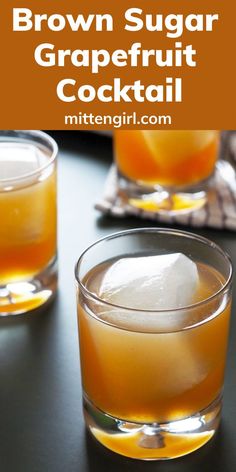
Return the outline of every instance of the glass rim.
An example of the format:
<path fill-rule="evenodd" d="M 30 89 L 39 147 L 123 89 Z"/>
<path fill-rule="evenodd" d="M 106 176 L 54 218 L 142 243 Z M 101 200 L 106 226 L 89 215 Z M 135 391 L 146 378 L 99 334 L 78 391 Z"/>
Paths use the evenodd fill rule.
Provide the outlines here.
<path fill-rule="evenodd" d="M 232 281 L 233 273 L 233 266 L 231 258 L 227 251 L 223 250 L 220 246 L 209 239 L 194 233 L 182 230 L 167 228 L 155 227 L 157 228 L 147 227 L 142 228 L 137 228 L 119 231 L 106 236 L 99 239 L 87 247 L 81 254 L 75 265 L 75 278 L 83 294 L 102 304 L 125 311 L 149 313 L 165 313 L 185 311 L 197 308 L 212 301 L 216 298 L 228 288 Z M 82 262 L 85 255 L 93 248 L 97 245 L 102 242 L 111 240 L 121 236 L 136 233 L 143 233 L 153 233 L 179 235 L 205 244 L 220 253 L 229 264 L 229 275 L 222 287 L 209 297 L 192 304 L 181 307 L 174 308 L 156 309 L 134 308 L 113 303 L 106 301 L 89 290 L 87 288 L 83 283 L 78 274 Z"/>
<path fill-rule="evenodd" d="M 1 179 L 0 176 L 0 183 L 3 184 L 23 181 L 28 178 L 32 177 L 40 173 L 49 167 L 55 160 L 58 153 L 58 146 L 56 141 L 47 133 L 40 130 L 1 130 L 0 133 L 0 142 L 7 142 L 7 134 L 5 136 L 1 133 L 5 131 L 7 133 L 7 131 L 14 133 L 18 133 L 20 132 L 24 133 L 29 136 L 29 142 L 31 138 L 42 138 L 46 142 L 51 144 L 52 148 L 52 153 L 47 162 L 38 167 L 36 170 L 29 172 L 19 176 Z M 21 139 L 20 136 L 9 135 L 9 142 L 11 142 L 10 138 L 13 138 L 12 141 L 22 140 L 27 142 L 27 137 L 23 135 Z M 5 137 L 6 139 L 1 139 Z"/>

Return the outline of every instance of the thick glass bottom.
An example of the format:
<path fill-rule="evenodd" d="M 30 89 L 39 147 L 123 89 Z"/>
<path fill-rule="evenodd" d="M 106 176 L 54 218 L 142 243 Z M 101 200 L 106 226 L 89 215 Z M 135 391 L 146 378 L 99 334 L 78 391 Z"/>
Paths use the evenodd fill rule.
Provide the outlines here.
<path fill-rule="evenodd" d="M 153 186 L 145 186 L 143 183 L 131 181 L 119 173 L 119 195 L 124 203 L 133 207 L 151 212 L 157 212 L 163 214 L 171 214 L 188 213 L 200 209 L 206 204 L 208 197 L 207 186 L 202 183 L 198 185 L 195 185 L 182 188 L 177 188 L 163 187 L 159 185 Z"/>
<path fill-rule="evenodd" d="M 113 417 L 100 410 L 93 405 L 84 394 L 83 404 L 86 424 L 94 437 L 104 446 L 113 451 L 126 457 L 145 460 L 157 460 L 172 459 L 186 455 L 200 448 L 212 438 L 216 431 L 219 425 L 221 413 L 222 400 L 220 395 L 211 405 L 190 417 L 181 420 L 160 424 L 156 423 L 146 424 L 133 423 Z"/>
<path fill-rule="evenodd" d="M 54 259 L 44 270 L 37 274 L 32 278 L 21 280 L 18 282 L 11 283 L 4 285 L 0 285 L 0 316 L 9 316 L 22 314 L 40 307 L 52 298 L 56 291 L 57 287 L 57 261 L 55 257 Z"/>

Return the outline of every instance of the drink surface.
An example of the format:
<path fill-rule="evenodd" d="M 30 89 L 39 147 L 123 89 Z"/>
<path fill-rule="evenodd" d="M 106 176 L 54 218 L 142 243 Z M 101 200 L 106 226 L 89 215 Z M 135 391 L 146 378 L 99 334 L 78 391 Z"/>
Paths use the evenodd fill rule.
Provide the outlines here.
<path fill-rule="evenodd" d="M 55 255 L 56 247 L 56 182 L 55 171 L 51 165 L 37 174 L 37 170 L 48 163 L 49 157 L 45 148 L 41 149 L 29 144 L 0 143 L 0 216 L 1 220 L 0 235 L 0 262 L 1 266 L 0 277 L 0 285 L 22 280 L 31 277 L 45 267 Z"/>
<path fill-rule="evenodd" d="M 170 130 L 166 131 L 130 130 L 132 131 L 116 131 L 115 138 L 115 152 L 117 165 L 121 173 L 126 177 L 132 180 L 149 185 L 179 186 L 195 184 L 209 177 L 213 171 L 217 157 L 218 145 L 218 132 L 213 130 L 175 131 Z"/>
<path fill-rule="evenodd" d="M 199 310 L 194 312 L 191 329 L 182 329 L 186 324 L 186 318 L 183 323 L 177 320 L 177 325 L 167 325 L 167 330 L 163 329 L 163 318 L 158 332 L 158 313 L 145 313 L 146 321 L 141 317 L 140 329 L 138 325 L 139 312 L 126 311 L 122 315 L 122 309 L 114 308 L 93 302 L 83 305 L 83 295 L 80 295 L 79 311 L 80 345 L 83 387 L 86 394 L 96 407 L 113 416 L 125 420 L 143 423 L 172 421 L 185 418 L 207 407 L 222 391 L 230 306 L 217 307 L 213 301 L 209 306 L 199 305 Z M 201 263 L 196 263 L 199 276 L 198 286 L 191 303 L 202 301 L 214 294 L 221 288 L 224 281 L 219 273 L 214 269 Z M 102 281 L 114 260 L 96 267 L 86 275 L 83 282 L 90 292 L 99 294 Z M 111 324 L 116 320 L 116 327 L 109 324 L 109 309 L 111 314 Z M 155 322 L 149 320 L 150 316 L 155 317 Z M 143 293 L 144 306 L 145 308 L 145 293 Z M 181 310 L 177 316 L 182 316 Z"/>

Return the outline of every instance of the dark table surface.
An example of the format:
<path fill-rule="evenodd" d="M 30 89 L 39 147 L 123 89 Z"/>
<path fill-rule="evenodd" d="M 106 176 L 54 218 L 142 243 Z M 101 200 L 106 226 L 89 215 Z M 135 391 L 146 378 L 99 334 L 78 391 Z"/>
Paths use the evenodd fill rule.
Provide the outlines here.
<path fill-rule="evenodd" d="M 110 452 L 95 442 L 85 430 L 81 409 L 81 393 L 74 279 L 74 264 L 82 250 L 96 239 L 119 230 L 142 226 L 155 226 L 152 222 L 138 220 L 134 218 L 118 219 L 100 216 L 93 208 L 94 202 L 101 194 L 105 177 L 112 158 L 112 143 L 110 138 L 81 132 L 52 132 L 60 147 L 59 167 L 59 293 L 53 304 L 45 310 L 9 319 L 0 319 L 0 472 L 7 472 L 146 472 L 234 472 L 236 468 L 236 324 L 235 311 L 236 299 L 233 307 L 225 388 L 223 418 L 219 432 L 213 440 L 198 451 L 178 460 L 162 462 L 144 462 L 127 459 Z M 236 235 L 232 232 L 201 229 L 199 233 L 215 241 L 229 252 L 236 267 Z"/>

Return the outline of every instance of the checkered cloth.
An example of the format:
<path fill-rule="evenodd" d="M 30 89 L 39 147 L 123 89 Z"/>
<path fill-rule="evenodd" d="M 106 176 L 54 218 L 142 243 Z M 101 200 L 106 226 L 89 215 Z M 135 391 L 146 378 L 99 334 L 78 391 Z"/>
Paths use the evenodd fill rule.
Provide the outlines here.
<path fill-rule="evenodd" d="M 236 131 L 226 131 L 222 133 L 222 139 L 220 157 L 214 175 L 211 180 L 210 184 L 208 200 L 204 207 L 189 213 L 172 214 L 155 212 L 144 209 L 136 208 L 126 203 L 119 195 L 119 181 L 115 165 L 113 164 L 109 171 L 105 184 L 104 192 L 101 200 L 96 203 L 95 208 L 105 214 L 109 214 L 118 217 L 133 215 L 141 218 L 153 220 L 157 222 L 163 222 L 172 225 L 173 223 L 198 227 L 211 227 L 221 229 L 228 229 L 236 231 Z"/>

